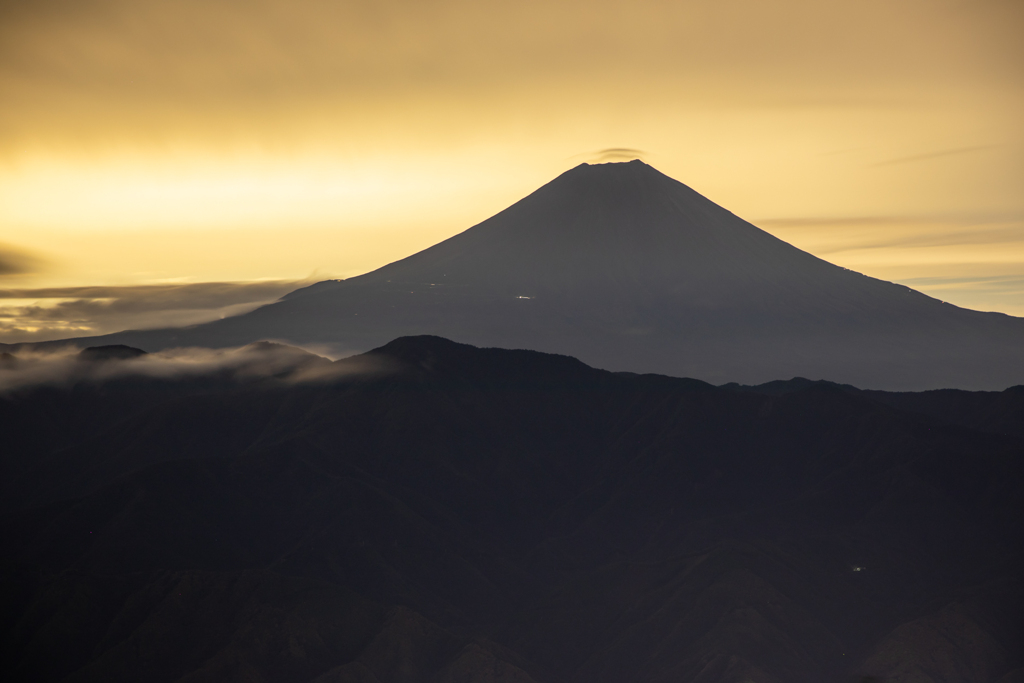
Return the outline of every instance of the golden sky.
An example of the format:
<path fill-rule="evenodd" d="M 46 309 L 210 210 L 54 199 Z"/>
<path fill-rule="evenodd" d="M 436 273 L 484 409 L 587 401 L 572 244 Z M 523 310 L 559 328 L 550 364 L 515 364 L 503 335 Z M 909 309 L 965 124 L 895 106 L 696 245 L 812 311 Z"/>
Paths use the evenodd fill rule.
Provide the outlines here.
<path fill-rule="evenodd" d="M 633 0 L 520 0 L 514 3 L 483 0 L 0 0 L 0 342 L 214 318 L 274 297 L 301 280 L 357 275 L 428 246 L 485 219 L 566 169 L 612 148 L 639 149 L 647 162 L 779 237 L 839 265 L 909 285 L 955 304 L 1024 315 L 1024 22 L 1023 0 Z"/>

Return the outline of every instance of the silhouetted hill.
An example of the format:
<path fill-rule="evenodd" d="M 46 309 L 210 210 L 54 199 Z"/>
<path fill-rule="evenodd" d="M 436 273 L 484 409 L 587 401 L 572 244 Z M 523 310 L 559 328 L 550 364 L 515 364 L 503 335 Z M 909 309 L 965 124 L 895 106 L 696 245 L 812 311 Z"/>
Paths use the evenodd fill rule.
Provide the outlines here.
<path fill-rule="evenodd" d="M 754 386 L 741 385 L 734 383 L 722 385 L 721 389 L 775 396 L 784 395 L 813 388 L 830 388 L 855 393 L 898 409 L 928 415 L 949 423 L 991 433 L 1024 437 L 1024 386 L 1014 386 L 1000 392 L 969 391 L 950 389 L 915 392 L 889 392 L 873 390 L 861 390 L 849 385 L 842 385 L 822 380 L 814 381 L 799 377 L 788 380 L 778 380 Z"/>
<path fill-rule="evenodd" d="M 811 380 L 801 377 L 795 377 L 789 380 L 775 380 L 755 386 L 750 386 L 733 383 L 722 385 L 723 389 L 748 392 L 776 396 L 784 395 L 814 387 L 828 387 L 846 390 L 857 391 L 856 387 L 846 384 L 839 384 L 825 380 Z"/>
<path fill-rule="evenodd" d="M 106 345 L 104 346 L 98 346 L 88 347 L 79 352 L 79 358 L 89 361 L 122 360 L 137 358 L 147 354 L 143 350 L 124 345 Z"/>
<path fill-rule="evenodd" d="M 154 350 L 178 346 L 239 346 L 265 337 L 334 345 L 340 351 L 366 351 L 399 336 L 432 334 L 482 346 L 531 349 L 574 356 L 591 365 L 608 369 L 694 377 L 713 382 L 759 383 L 783 377 L 818 377 L 875 389 L 998 389 L 1024 382 L 1024 319 L 961 309 L 900 286 L 834 266 L 773 237 L 640 161 L 625 163 L 580 165 L 488 220 L 433 247 L 359 277 L 315 284 L 248 314 L 188 328 L 124 333 L 95 338 Z"/>
<path fill-rule="evenodd" d="M 466 346 L 431 336 L 396 340 L 365 355 L 339 361 L 307 382 L 279 372 L 165 376 L 97 375 L 73 383 L 21 387 L 0 396 L 3 565 L 0 582 L 4 679 L 47 681 L 293 681 L 594 683 L 693 681 L 703 683 L 850 681 L 867 675 L 890 681 L 997 681 L 1022 667 L 1022 437 L 968 429 L 933 415 L 888 406 L 873 393 L 815 383 L 773 395 L 715 387 L 699 381 L 595 370 L 570 357 Z M 960 407 L 991 395 L 958 393 Z"/>

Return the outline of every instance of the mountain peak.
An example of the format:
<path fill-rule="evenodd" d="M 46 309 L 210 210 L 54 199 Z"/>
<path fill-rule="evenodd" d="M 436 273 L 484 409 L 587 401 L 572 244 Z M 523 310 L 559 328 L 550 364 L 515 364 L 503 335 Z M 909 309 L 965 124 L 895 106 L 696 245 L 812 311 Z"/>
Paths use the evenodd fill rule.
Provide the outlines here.
<path fill-rule="evenodd" d="M 719 296 L 739 282 L 775 276 L 789 271 L 815 269 L 827 264 L 769 235 L 640 160 L 578 165 L 497 215 L 431 248 L 348 282 L 413 282 L 454 285 L 479 291 L 497 289 L 513 296 L 543 295 L 556 290 L 594 298 L 637 285 L 646 290 L 683 292 L 699 287 L 705 295 Z"/>
<path fill-rule="evenodd" d="M 489 219 L 430 248 L 366 274 L 337 282 L 321 283 L 245 315 L 184 330 L 126 333 L 106 338 L 153 348 L 187 345 L 239 346 L 266 337 L 302 344 L 329 344 L 344 352 L 374 349 L 399 336 L 434 335 L 485 347 L 520 348 L 574 356 L 593 367 L 694 377 L 719 384 L 732 381 L 755 386 L 780 377 L 811 376 L 872 388 L 915 389 L 949 386 L 1001 389 L 1024 380 L 1024 320 L 959 309 L 902 286 L 877 280 L 829 263 L 772 236 L 639 159 L 606 163 L 581 163 Z"/>
<path fill-rule="evenodd" d="M 654 168 L 640 159 L 633 159 L 626 161 L 585 162 L 574 168 L 589 167 L 606 167 L 629 168 L 635 169 L 641 167 L 645 167 L 653 169 Z"/>
<path fill-rule="evenodd" d="M 669 181 L 677 185 L 683 186 L 683 184 L 676 181 L 640 159 L 634 159 L 627 161 L 588 162 L 582 163 L 570 169 L 554 180 L 552 184 L 557 183 L 559 179 L 568 177 L 581 176 L 592 180 L 602 178 L 621 180 L 630 177 L 642 177 L 646 176 L 652 178 L 658 177 Z"/>

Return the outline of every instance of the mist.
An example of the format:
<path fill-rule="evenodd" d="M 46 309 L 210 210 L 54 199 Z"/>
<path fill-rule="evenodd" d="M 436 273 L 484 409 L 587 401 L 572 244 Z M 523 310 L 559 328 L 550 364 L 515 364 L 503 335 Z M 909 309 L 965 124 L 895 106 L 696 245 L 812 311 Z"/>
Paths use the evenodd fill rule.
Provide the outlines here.
<path fill-rule="evenodd" d="M 0 395 L 40 387 L 68 388 L 82 384 L 97 384 L 122 380 L 143 379 L 172 382 L 207 378 L 229 383 L 271 381 L 289 384 L 328 382 L 344 378 L 388 373 L 392 370 L 388 359 L 361 355 L 334 361 L 301 348 L 273 342 L 261 341 L 241 347 L 224 349 L 180 348 L 148 353 L 122 346 L 80 348 L 72 345 L 56 349 L 25 348 L 0 354 Z M 117 357 L 120 353 L 134 357 Z"/>

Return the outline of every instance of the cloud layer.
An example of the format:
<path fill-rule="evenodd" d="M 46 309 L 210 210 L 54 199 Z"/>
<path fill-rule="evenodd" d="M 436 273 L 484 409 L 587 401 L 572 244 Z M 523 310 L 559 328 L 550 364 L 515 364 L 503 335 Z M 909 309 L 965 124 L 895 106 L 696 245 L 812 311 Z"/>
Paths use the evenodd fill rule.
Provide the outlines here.
<path fill-rule="evenodd" d="M 80 347 L 72 346 L 54 350 L 37 350 L 26 348 L 0 354 L 0 394 L 41 386 L 68 387 L 82 382 L 95 383 L 131 379 L 142 379 L 171 381 L 204 378 L 228 382 L 274 381 L 288 383 L 305 383 L 331 381 L 347 377 L 384 373 L 390 370 L 386 360 L 377 357 L 359 356 L 333 361 L 296 347 L 268 342 L 258 342 L 241 348 L 219 349 L 183 348 L 143 355 L 130 359 L 92 360 L 82 356 Z"/>
<path fill-rule="evenodd" d="M 1022 11 L 1018 3 L 988 0 L 966 3 L 914 0 L 819 3 L 809 0 L 715 2 L 711 0 L 641 0 L 627 4 L 612 0 L 526 0 L 515 3 L 481 3 L 470 0 L 390 0 L 374 3 L 262 0 L 241 4 L 227 0 L 42 0 L 30 3 L 7 0 L 0 5 L 0 92 L 8 92 L 3 117 L 7 135 L 122 135 L 171 128 L 212 133 L 248 128 L 302 127 L 328 114 L 354 115 L 441 100 L 464 103 L 483 96 L 520 97 L 533 90 L 531 110 L 557 90 L 605 96 L 604 110 L 628 111 L 626 83 L 687 87 L 691 96 L 769 99 L 798 96 L 841 101 L 852 96 L 895 96 L 901 86 L 914 83 L 916 91 L 955 86 L 983 74 L 990 85 L 1020 79 L 1024 54 L 1016 38 Z M 78 104 L 73 115 L 51 105 Z M 482 100 L 468 114 L 479 113 Z"/>
<path fill-rule="evenodd" d="M 26 289 L 0 289 L 0 342 L 12 343 L 97 335 L 129 329 L 141 329 L 189 325 L 241 313 L 277 299 L 304 284 L 290 281 L 194 283 L 106 287 L 61 287 Z"/>

